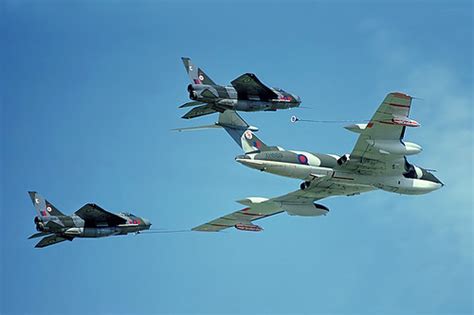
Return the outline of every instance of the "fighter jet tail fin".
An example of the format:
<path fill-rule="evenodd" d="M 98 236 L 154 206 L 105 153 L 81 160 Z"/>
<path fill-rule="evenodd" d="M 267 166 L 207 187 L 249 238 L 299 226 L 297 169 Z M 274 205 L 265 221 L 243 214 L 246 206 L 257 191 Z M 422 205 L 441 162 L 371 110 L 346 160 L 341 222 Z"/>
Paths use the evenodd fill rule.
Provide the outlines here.
<path fill-rule="evenodd" d="M 214 81 L 207 75 L 205 73 L 202 69 L 192 64 L 191 59 L 186 57 L 182 57 L 182 59 L 183 63 L 193 85 L 194 84 L 201 84 L 212 85 L 216 85 Z"/>
<path fill-rule="evenodd" d="M 30 190 L 29 194 L 34 206 L 41 217 L 56 216 L 63 216 L 65 215 L 61 212 L 53 205 L 36 192 Z"/>

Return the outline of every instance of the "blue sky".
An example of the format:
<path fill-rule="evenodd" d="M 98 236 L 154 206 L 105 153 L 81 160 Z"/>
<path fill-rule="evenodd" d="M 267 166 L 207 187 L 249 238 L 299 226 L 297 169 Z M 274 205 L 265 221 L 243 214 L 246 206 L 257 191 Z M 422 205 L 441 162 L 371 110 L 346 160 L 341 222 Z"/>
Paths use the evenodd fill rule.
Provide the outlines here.
<path fill-rule="evenodd" d="M 473 94 L 473 2 L 328 2 L 133 2 L 122 1 L 44 2 L 10 0 L 0 3 L 1 47 L 1 206 L 2 212 L 0 313 L 5 314 L 82 314 L 221 313 L 410 314 L 420 313 L 449 314 L 473 313 Z M 401 91 L 424 99 L 415 101 L 411 114 L 423 127 L 407 131 L 406 139 L 423 145 L 424 153 L 409 159 L 420 166 L 437 169 L 437 175 L 447 186 L 425 196 L 402 196 L 380 191 L 354 197 L 331 198 L 321 201 L 332 211 L 324 218 L 297 218 L 283 214 L 260 222 L 265 229 L 264 233 L 191 233 L 146 235 L 74 241 L 38 251 L 27 237 L 34 232 L 34 211 L 26 191 L 36 189 L 67 214 L 92 201 L 111 211 L 127 210 L 151 219 L 155 228 L 186 229 L 241 207 L 233 201 L 249 196 L 272 197 L 297 189 L 299 181 L 260 173 L 233 162 L 240 149 L 224 132 L 172 133 L 170 128 L 215 122 L 216 116 L 184 122 L 177 106 L 186 101 L 188 80 L 179 57 L 188 55 L 216 81 L 225 84 L 245 72 L 255 72 L 263 82 L 297 93 L 311 110 L 242 114 L 248 122 L 260 128 L 259 136 L 267 143 L 293 149 L 340 154 L 350 152 L 357 137 L 338 125 L 289 124 L 292 113 L 308 119 L 369 119 L 387 92 Z"/>

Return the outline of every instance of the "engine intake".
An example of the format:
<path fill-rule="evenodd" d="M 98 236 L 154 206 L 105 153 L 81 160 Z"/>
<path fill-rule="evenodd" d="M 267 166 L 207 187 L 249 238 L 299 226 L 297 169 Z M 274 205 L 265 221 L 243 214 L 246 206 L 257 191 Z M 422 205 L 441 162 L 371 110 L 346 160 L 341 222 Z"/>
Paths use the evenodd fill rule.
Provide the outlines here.
<path fill-rule="evenodd" d="M 340 157 L 337 161 L 337 164 L 340 165 L 347 163 L 350 159 L 350 155 L 348 154 L 344 154 L 344 155 Z"/>

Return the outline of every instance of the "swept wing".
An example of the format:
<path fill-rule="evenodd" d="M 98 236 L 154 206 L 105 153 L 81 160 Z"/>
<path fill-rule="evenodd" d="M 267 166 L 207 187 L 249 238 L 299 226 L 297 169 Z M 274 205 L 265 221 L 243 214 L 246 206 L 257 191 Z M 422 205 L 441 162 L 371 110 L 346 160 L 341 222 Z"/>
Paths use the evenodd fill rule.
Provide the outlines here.
<path fill-rule="evenodd" d="M 328 197 L 340 195 L 351 195 L 368 191 L 375 189 L 371 186 L 355 185 L 350 185 L 336 181 L 329 175 L 313 181 L 310 187 L 304 190 L 299 190 L 277 197 L 269 199 L 258 197 L 254 197 L 238 201 L 249 206 L 241 210 L 234 212 L 193 228 L 194 231 L 203 231 L 216 232 L 221 231 L 230 227 L 235 227 L 239 229 L 245 229 L 246 227 L 255 231 L 261 230 L 261 228 L 252 224 L 253 221 L 265 218 L 286 211 L 291 215 L 302 215 L 315 216 L 327 214 L 328 209 L 320 205 L 315 206 L 314 202 Z M 313 208 L 313 212 L 305 212 L 309 210 Z"/>
<path fill-rule="evenodd" d="M 102 225 L 115 226 L 121 224 L 126 224 L 127 220 L 115 214 L 109 212 L 103 209 L 97 205 L 92 203 L 88 203 L 74 213 L 85 221 L 86 226 L 93 226 Z"/>
<path fill-rule="evenodd" d="M 349 162 L 342 167 L 367 175 L 373 175 L 382 173 L 387 174 L 391 172 L 399 172 L 399 170 L 404 163 L 404 156 L 409 153 L 409 149 L 421 151 L 421 147 L 413 144 L 411 148 L 407 149 L 406 144 L 402 141 L 407 127 L 419 127 L 418 123 L 408 117 L 411 107 L 412 97 L 401 93 L 395 92 L 387 95 L 369 122 L 365 125 L 363 129 L 358 131 L 360 135 L 349 157 Z"/>
<path fill-rule="evenodd" d="M 236 90 L 240 99 L 251 99 L 257 97 L 261 100 L 266 100 L 275 99 L 279 96 L 271 89 L 265 85 L 257 78 L 255 74 L 247 73 L 240 76 L 231 82 L 231 84 Z"/>

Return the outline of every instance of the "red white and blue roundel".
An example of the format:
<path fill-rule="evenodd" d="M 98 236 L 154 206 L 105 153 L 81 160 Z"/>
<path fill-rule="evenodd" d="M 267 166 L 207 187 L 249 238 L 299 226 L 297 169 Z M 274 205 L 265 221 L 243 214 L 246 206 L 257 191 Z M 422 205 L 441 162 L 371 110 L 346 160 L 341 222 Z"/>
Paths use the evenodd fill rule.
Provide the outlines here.
<path fill-rule="evenodd" d="M 301 154 L 298 154 L 297 157 L 299 162 L 302 164 L 308 165 L 308 159 L 305 155 Z"/>

